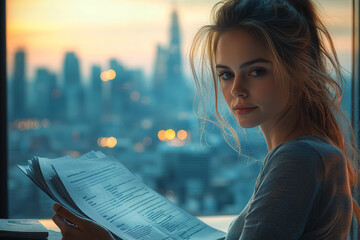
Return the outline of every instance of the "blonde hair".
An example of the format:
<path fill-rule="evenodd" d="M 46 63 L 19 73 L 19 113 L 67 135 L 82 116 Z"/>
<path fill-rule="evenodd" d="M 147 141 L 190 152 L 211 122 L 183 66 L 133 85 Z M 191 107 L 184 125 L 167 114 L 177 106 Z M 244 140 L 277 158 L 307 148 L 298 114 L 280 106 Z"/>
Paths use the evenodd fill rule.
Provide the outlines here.
<path fill-rule="evenodd" d="M 331 36 L 320 18 L 313 3 L 309 0 L 228 0 L 217 3 L 214 7 L 212 13 L 213 24 L 204 26 L 199 30 L 194 39 L 190 51 L 190 62 L 200 100 L 198 107 L 198 116 L 205 121 L 209 119 L 206 114 L 206 105 L 208 97 L 213 88 L 214 94 L 215 116 L 226 140 L 230 134 L 235 140 L 236 147 L 240 152 L 240 143 L 237 135 L 233 128 L 225 121 L 219 110 L 219 87 L 218 78 L 215 69 L 215 54 L 218 41 L 222 33 L 234 29 L 241 29 L 247 31 L 262 42 L 273 58 L 274 72 L 276 83 L 280 88 L 289 90 L 291 103 L 298 115 L 296 124 L 307 130 L 306 135 L 319 135 L 325 138 L 343 152 L 347 160 L 347 166 L 349 182 L 352 192 L 357 181 L 358 169 L 357 163 L 358 159 L 357 149 L 351 124 L 340 108 L 340 103 L 342 96 L 342 90 L 341 85 L 345 82 Z M 356 217 L 360 223 L 360 209 L 353 198 L 353 208 Z M 210 73 L 212 81 L 207 81 Z"/>

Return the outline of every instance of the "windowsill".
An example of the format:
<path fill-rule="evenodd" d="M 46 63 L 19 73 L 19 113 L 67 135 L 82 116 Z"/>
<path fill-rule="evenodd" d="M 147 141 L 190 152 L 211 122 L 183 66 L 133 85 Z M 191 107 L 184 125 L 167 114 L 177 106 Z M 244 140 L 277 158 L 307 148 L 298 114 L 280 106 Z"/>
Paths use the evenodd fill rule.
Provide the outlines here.
<path fill-rule="evenodd" d="M 216 229 L 226 232 L 230 223 L 236 216 L 205 216 L 201 217 L 197 217 L 201 220 L 210 226 Z M 60 232 L 60 230 L 59 229 L 51 219 L 40 219 L 39 221 L 49 230 L 55 231 L 56 232 Z"/>

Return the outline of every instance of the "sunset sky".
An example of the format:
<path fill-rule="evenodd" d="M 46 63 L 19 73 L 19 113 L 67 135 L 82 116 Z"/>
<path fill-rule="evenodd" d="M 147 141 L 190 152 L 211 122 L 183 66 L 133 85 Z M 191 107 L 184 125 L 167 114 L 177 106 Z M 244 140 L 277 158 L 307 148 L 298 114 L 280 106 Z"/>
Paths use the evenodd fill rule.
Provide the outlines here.
<path fill-rule="evenodd" d="M 27 56 L 28 79 L 32 80 L 36 67 L 45 67 L 57 73 L 61 73 L 65 51 L 75 51 L 79 57 L 84 81 L 88 80 L 89 70 L 92 64 L 99 64 L 104 70 L 108 68 L 108 62 L 110 58 L 115 58 L 122 62 L 127 67 L 144 69 L 147 76 L 151 76 L 157 43 L 166 45 L 169 37 L 170 14 L 174 6 L 178 10 L 181 28 L 185 70 L 188 72 L 187 55 L 189 46 L 192 38 L 199 27 L 209 22 L 209 13 L 216 0 L 181 0 L 175 1 L 165 0 L 52 0 L 7 0 L 7 53 L 8 75 L 11 79 L 14 52 L 19 48 L 25 49 Z M 321 0 L 324 18 L 332 33 L 343 65 L 347 69 L 351 70 L 351 0 L 338 1 L 332 0 Z"/>

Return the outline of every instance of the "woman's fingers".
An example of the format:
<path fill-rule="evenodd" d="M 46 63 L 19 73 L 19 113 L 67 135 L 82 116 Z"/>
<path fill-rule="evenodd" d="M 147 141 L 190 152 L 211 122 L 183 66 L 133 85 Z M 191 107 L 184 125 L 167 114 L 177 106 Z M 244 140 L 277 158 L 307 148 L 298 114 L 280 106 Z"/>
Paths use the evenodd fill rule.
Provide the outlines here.
<path fill-rule="evenodd" d="M 59 204 L 58 203 L 54 203 L 53 208 L 55 211 L 55 213 L 62 217 L 64 219 L 65 219 L 73 224 L 78 225 L 76 226 L 81 226 L 85 220 L 72 213 L 72 212 L 67 209 L 63 207 Z M 67 224 L 66 221 L 65 224 Z"/>
<path fill-rule="evenodd" d="M 63 236 L 63 240 L 106 240 L 114 240 L 109 231 L 105 229 L 101 226 L 92 221 L 81 218 L 76 215 L 64 207 L 59 204 L 55 203 L 53 206 L 55 213 L 52 218 L 55 223 L 61 230 Z"/>
<path fill-rule="evenodd" d="M 64 218 L 62 218 L 58 215 L 55 213 L 52 217 L 53 222 L 61 229 L 65 226 L 63 225 L 66 224 L 63 219 Z"/>
<path fill-rule="evenodd" d="M 77 237 L 82 233 L 79 229 L 66 223 L 63 217 L 55 213 L 52 218 L 52 219 L 56 225 L 60 228 L 63 238 L 63 240 L 68 239 L 78 239 Z"/>

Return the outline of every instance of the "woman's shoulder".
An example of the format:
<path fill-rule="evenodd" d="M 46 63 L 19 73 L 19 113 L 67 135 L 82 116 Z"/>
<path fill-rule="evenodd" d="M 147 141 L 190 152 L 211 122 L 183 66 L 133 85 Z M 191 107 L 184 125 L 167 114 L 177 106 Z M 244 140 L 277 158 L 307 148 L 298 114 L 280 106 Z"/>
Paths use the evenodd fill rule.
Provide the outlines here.
<path fill-rule="evenodd" d="M 301 136 L 303 137 L 296 138 L 281 144 L 276 147 L 271 153 L 268 160 L 268 164 L 292 163 L 297 164 L 297 163 L 308 166 L 310 168 L 324 168 L 326 169 L 334 164 L 344 166 L 346 165 L 346 161 L 343 153 L 335 146 L 330 143 L 324 138 L 316 136 Z"/>

